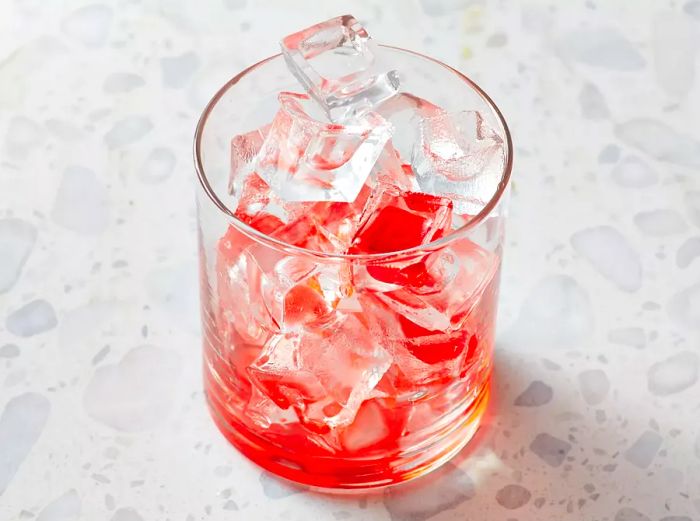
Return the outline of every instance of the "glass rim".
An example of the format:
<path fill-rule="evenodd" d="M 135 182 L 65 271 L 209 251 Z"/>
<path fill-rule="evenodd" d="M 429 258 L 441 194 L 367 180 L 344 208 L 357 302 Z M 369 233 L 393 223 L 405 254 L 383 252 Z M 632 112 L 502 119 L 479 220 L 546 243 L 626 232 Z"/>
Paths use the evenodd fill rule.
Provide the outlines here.
<path fill-rule="evenodd" d="M 436 59 L 415 51 L 389 45 L 379 44 L 383 48 L 407 53 L 430 61 L 455 74 L 478 94 L 501 124 L 505 137 L 505 158 L 503 170 L 497 188 L 482 209 L 459 228 L 432 242 L 397 251 L 366 254 L 328 253 L 296 246 L 261 232 L 237 218 L 234 213 L 218 196 L 209 182 L 203 165 L 201 143 L 205 126 L 210 115 L 222 97 L 243 78 L 268 62 L 281 56 L 281 52 L 263 59 L 241 71 L 220 87 L 205 107 L 198 121 L 194 135 L 193 152 L 196 173 L 201 186 L 211 201 L 227 218 L 228 222 L 251 239 L 283 251 L 328 259 L 349 260 L 376 260 L 410 255 L 440 248 L 466 236 L 468 232 L 482 222 L 494 209 L 501 199 L 510 181 L 513 162 L 513 145 L 509 128 L 500 110 L 484 90 L 467 76 L 454 68 Z"/>

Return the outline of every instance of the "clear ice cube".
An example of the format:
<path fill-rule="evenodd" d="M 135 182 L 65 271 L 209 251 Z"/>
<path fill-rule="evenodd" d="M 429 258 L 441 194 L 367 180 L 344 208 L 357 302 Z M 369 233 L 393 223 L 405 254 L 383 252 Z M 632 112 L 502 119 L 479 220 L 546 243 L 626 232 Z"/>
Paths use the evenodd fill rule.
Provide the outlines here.
<path fill-rule="evenodd" d="M 281 107 L 274 119 L 256 160 L 256 171 L 270 186 L 280 198 L 286 201 L 330 201 L 353 202 L 357 197 L 391 135 L 391 125 L 377 114 L 369 111 L 346 125 L 332 124 L 313 119 L 305 108 L 312 103 L 307 95 L 282 92 L 279 96 Z"/>
<path fill-rule="evenodd" d="M 399 251 L 426 244 L 441 237 L 451 228 L 452 202 L 448 199 L 418 192 L 402 191 L 392 186 L 373 193 L 364 210 L 359 228 L 353 240 L 349 253 L 366 253 L 373 254 Z"/>
<path fill-rule="evenodd" d="M 240 243 L 240 238 L 246 238 L 239 232 L 232 228 L 220 241 L 217 262 L 217 290 L 222 323 L 231 325 L 245 342 L 256 344 L 262 344 L 276 332 L 278 328 L 268 311 L 261 296 L 262 283 L 265 276 L 257 258 L 249 251 L 253 246 Z"/>
<path fill-rule="evenodd" d="M 255 159 L 269 131 L 270 125 L 266 125 L 263 127 L 234 137 L 231 141 L 231 151 L 229 187 L 229 193 L 239 200 L 245 183 Z"/>
<path fill-rule="evenodd" d="M 410 165 L 403 163 L 397 150 L 396 150 L 389 141 L 380 155 L 372 171 L 369 181 L 372 186 L 372 191 L 376 191 L 384 188 L 397 188 L 403 191 L 418 191 L 419 187 L 417 181 Z"/>
<path fill-rule="evenodd" d="M 304 410 L 308 404 L 324 399 L 326 392 L 306 365 L 301 352 L 302 335 L 295 333 L 273 335 L 265 345 L 260 357 L 249 366 L 248 371 L 252 382 L 281 409 L 297 408 Z"/>
<path fill-rule="evenodd" d="M 442 108 L 424 99 L 409 93 L 401 92 L 385 101 L 376 108 L 376 112 L 392 124 L 393 131 L 390 143 L 396 151 L 399 156 L 410 160 L 414 146 L 420 135 L 420 126 L 423 119 L 439 116 L 445 112 Z"/>
<path fill-rule="evenodd" d="M 464 111 L 452 114 L 444 112 L 421 120 L 419 132 L 419 140 L 414 148 L 411 162 L 421 188 L 424 192 L 449 197 L 453 200 L 456 213 L 473 215 L 479 212 L 495 192 L 501 177 L 505 159 L 505 149 L 502 139 L 484 120 L 480 113 L 475 111 Z"/>
<path fill-rule="evenodd" d="M 323 22 L 286 37 L 281 42 L 281 48 L 289 69 L 308 92 L 323 108 L 333 121 L 345 121 L 367 111 L 397 93 L 399 86 L 398 73 L 382 64 L 378 54 L 376 45 L 367 32 L 352 15 L 344 15 Z"/>
<path fill-rule="evenodd" d="M 352 452 L 358 452 L 366 455 L 368 451 L 377 450 L 386 450 L 383 444 L 390 446 L 395 443 L 402 430 L 403 426 L 399 415 L 391 415 L 391 407 L 379 399 L 371 399 L 363 403 L 352 424 L 341 431 L 339 437 L 340 444 L 345 451 Z"/>
<path fill-rule="evenodd" d="M 361 299 L 366 310 L 372 333 L 384 339 L 386 349 L 391 355 L 394 365 L 386 373 L 379 387 L 393 396 L 404 396 L 411 400 L 420 399 L 432 388 L 439 388 L 454 381 L 459 375 L 465 359 L 474 351 L 476 340 L 472 341 L 473 333 L 470 328 L 463 325 L 459 328 L 442 330 L 425 328 L 413 322 L 412 318 L 397 313 L 395 308 L 376 295 L 367 294 Z"/>
<path fill-rule="evenodd" d="M 252 386 L 251 395 L 246 407 L 246 417 L 252 421 L 256 426 L 267 429 L 274 425 L 287 425 L 299 422 L 293 410 L 280 408 L 266 395 L 256 387 Z"/>
<path fill-rule="evenodd" d="M 335 327 L 319 331 L 300 330 L 272 337 L 266 345 L 261 356 L 248 369 L 252 381 L 273 401 L 283 409 L 293 407 L 299 418 L 308 428 L 320 433 L 331 428 L 351 424 L 361 404 L 367 399 L 392 362 L 389 354 L 370 336 L 366 326 L 357 316 L 351 314 L 341 323 Z"/>
<path fill-rule="evenodd" d="M 339 302 L 350 290 L 349 283 L 343 280 L 342 267 L 338 265 L 323 265 L 310 258 L 299 256 L 289 256 L 279 261 L 271 272 L 262 281 L 262 295 L 270 314 L 283 330 L 297 329 L 301 327 L 328 327 L 342 317 L 335 310 Z"/>
<path fill-rule="evenodd" d="M 437 279 L 434 287 L 427 288 L 419 286 L 406 285 L 395 290 L 377 293 L 376 297 L 387 305 L 392 310 L 418 326 L 430 331 L 457 331 L 477 303 L 480 296 L 496 274 L 499 265 L 498 256 L 465 239 L 460 239 L 451 247 L 452 253 L 446 251 L 444 255 L 456 255 L 456 262 L 448 262 L 439 258 L 434 261 L 446 264 L 437 267 L 439 273 L 444 271 L 446 279 L 441 281 Z M 428 269 L 437 268 L 428 264 Z"/>

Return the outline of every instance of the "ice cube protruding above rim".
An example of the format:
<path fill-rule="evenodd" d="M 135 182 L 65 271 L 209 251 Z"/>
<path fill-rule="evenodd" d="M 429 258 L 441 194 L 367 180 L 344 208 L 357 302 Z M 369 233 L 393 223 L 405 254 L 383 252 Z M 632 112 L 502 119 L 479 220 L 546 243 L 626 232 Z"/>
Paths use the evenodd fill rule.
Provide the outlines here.
<path fill-rule="evenodd" d="M 291 72 L 308 92 L 324 109 L 332 121 L 340 122 L 372 109 L 398 92 L 400 82 L 398 72 L 382 64 L 376 45 L 365 29 L 352 15 L 342 15 L 312 26 L 284 38 L 280 43 L 283 55 Z"/>

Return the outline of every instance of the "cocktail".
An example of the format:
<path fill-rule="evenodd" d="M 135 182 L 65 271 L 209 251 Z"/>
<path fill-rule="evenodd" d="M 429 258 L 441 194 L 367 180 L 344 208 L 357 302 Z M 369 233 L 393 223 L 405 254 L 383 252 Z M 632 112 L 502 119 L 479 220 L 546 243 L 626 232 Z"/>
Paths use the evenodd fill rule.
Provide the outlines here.
<path fill-rule="evenodd" d="M 376 45 L 352 15 L 329 20 L 281 40 L 283 52 L 242 71 L 220 90 L 206 108 L 196 131 L 195 159 L 201 186 L 198 198 L 205 389 L 214 421 L 232 444 L 257 464 L 288 479 L 323 488 L 369 488 L 406 481 L 441 465 L 464 446 L 476 430 L 488 398 L 505 215 L 512 158 L 510 135 L 499 111 L 483 91 L 462 74 L 437 61 L 406 50 Z"/>

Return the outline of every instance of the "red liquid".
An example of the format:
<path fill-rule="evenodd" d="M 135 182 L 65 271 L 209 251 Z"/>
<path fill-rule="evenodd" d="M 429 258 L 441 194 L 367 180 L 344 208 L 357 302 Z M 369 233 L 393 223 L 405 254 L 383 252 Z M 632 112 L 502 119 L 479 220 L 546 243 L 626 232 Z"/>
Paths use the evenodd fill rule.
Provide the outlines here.
<path fill-rule="evenodd" d="M 487 400 L 493 345 L 499 258 L 466 239 L 457 239 L 445 249 L 389 262 L 324 265 L 289 256 L 255 243 L 232 226 L 220 240 L 216 254 L 216 289 L 203 277 L 205 384 L 210 407 L 217 425 L 234 446 L 259 465 L 288 479 L 323 488 L 360 488 L 381 486 L 404 481 L 437 467 L 460 449 L 474 433 Z M 350 253 L 374 253 L 429 242 L 449 230 L 449 212 L 443 212 L 444 199 L 411 193 L 400 200 L 384 196 L 376 210 L 352 235 Z M 266 232 L 305 247 L 320 249 L 328 242 L 327 227 L 355 214 L 349 203 L 317 203 L 295 221 L 284 226 L 274 217 L 256 216 Z M 273 290 L 280 285 L 286 289 L 278 296 Z M 280 265 L 287 270 L 280 277 Z M 328 273 L 334 284 L 329 288 Z"/>

